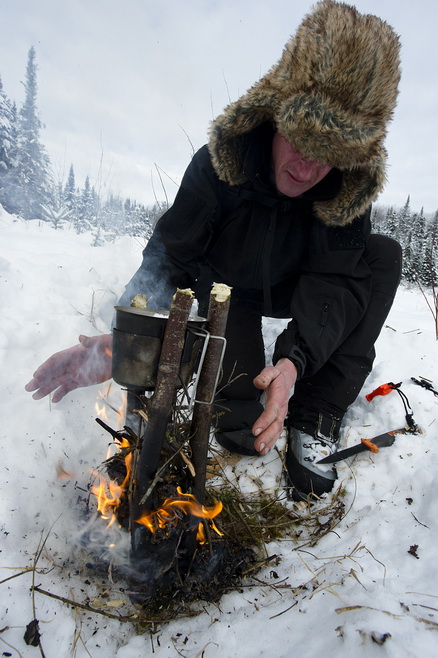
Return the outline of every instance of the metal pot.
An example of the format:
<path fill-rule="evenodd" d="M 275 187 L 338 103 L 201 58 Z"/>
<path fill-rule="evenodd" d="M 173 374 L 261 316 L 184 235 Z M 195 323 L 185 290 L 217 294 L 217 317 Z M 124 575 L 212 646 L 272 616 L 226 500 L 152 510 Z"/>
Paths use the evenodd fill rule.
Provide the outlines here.
<path fill-rule="evenodd" d="M 118 383 L 129 388 L 135 388 L 149 391 L 154 390 L 163 337 L 170 311 L 153 311 L 138 308 L 117 306 L 115 325 L 113 337 L 112 377 Z M 180 373 L 181 385 L 187 386 L 193 374 L 203 339 L 198 330 L 203 328 L 206 322 L 205 318 L 198 316 L 189 320 L 187 325 L 186 338 L 180 365 Z"/>

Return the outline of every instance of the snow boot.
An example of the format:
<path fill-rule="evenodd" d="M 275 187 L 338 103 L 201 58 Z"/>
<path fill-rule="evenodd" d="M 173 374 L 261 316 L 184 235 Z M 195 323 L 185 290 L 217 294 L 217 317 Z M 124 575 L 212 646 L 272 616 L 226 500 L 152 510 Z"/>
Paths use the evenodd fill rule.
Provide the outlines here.
<path fill-rule="evenodd" d="M 338 448 L 339 432 L 342 419 L 327 415 L 320 412 L 307 411 L 292 418 L 288 419 L 288 443 L 285 463 L 287 474 L 287 484 L 291 487 L 292 497 L 296 500 L 308 500 L 310 496 L 319 497 L 332 489 L 337 476 L 336 468 L 331 464 L 324 465 L 316 463 L 321 459 L 336 452 Z"/>

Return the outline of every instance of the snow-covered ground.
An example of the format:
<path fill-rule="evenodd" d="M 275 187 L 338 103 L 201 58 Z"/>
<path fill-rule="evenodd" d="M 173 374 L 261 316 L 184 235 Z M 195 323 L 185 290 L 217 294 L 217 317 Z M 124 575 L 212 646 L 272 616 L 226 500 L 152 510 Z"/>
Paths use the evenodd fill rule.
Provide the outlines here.
<path fill-rule="evenodd" d="M 107 604 L 102 610 L 123 616 L 132 612 L 117 589 L 83 573 L 72 552 L 78 526 L 78 500 L 85 496 L 91 469 L 104 460 L 109 439 L 95 421 L 95 403 L 102 386 L 76 390 L 55 406 L 48 398 L 36 402 L 23 390 L 38 365 L 55 351 L 74 345 L 79 334 L 93 335 L 109 330 L 115 301 L 140 261 L 141 240 L 125 237 L 101 247 L 93 247 L 91 234 L 76 235 L 72 230 L 57 231 L 42 222 L 16 220 L 0 209 L 0 371 L 1 375 L 0 448 L 1 499 L 0 534 L 0 652 L 6 656 L 37 656 L 40 650 L 24 643 L 25 628 L 34 618 L 38 619 L 45 658 L 92 656 L 96 658 L 136 658 L 142 656 L 204 658 L 298 657 L 303 658 L 376 656 L 426 658 L 438 655 L 438 589 L 437 566 L 438 524 L 438 448 L 437 433 L 438 397 L 411 382 L 410 378 L 422 376 L 437 383 L 438 348 L 431 312 L 419 290 L 402 287 L 378 342 L 375 367 L 356 402 L 346 415 L 343 446 L 405 424 L 403 405 L 396 393 L 367 402 L 364 395 L 386 381 L 401 382 L 423 435 L 397 437 L 395 444 L 376 455 L 366 452 L 337 468 L 347 513 L 333 530 L 312 546 L 302 539 L 287 539 L 267 545 L 267 553 L 281 556 L 278 565 L 265 567 L 258 575 L 260 583 L 226 594 L 218 604 L 205 604 L 197 617 L 179 619 L 155 628 L 155 633 L 136 634 L 132 625 L 75 608 L 40 593 L 31 593 L 32 585 L 79 603 Z M 280 484 L 281 454 L 285 442 L 280 441 L 277 450 L 261 460 L 243 458 L 233 465 L 233 476 L 244 491 L 261 485 L 272 489 Z M 266 343 L 270 345 L 283 324 L 270 320 L 265 323 Z M 113 384 L 108 396 L 116 407 L 121 389 Z M 326 503 L 321 503 L 321 524 Z"/>

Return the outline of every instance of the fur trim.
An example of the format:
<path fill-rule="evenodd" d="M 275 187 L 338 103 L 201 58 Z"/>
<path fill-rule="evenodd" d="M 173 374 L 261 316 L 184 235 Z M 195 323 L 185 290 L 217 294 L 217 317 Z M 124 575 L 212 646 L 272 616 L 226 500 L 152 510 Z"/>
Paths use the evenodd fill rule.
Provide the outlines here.
<path fill-rule="evenodd" d="M 242 167 L 247 134 L 267 120 L 307 158 L 341 169 L 344 173 L 343 185 L 336 199 L 315 204 L 315 213 L 326 225 L 344 225 L 352 221 L 378 196 L 386 180 L 386 153 L 384 146 L 387 122 L 391 119 L 396 102 L 400 76 L 399 39 L 390 26 L 375 16 L 361 14 L 352 6 L 331 0 L 322 0 L 303 21 L 295 34 L 286 45 L 278 63 L 242 97 L 227 107 L 211 125 L 209 147 L 213 165 L 220 179 L 234 186 L 245 181 Z"/>

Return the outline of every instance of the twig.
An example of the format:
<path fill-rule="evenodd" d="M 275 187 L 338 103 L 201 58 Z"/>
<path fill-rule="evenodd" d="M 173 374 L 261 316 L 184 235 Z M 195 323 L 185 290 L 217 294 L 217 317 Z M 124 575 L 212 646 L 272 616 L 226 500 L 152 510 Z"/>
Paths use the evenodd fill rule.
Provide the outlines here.
<path fill-rule="evenodd" d="M 2 638 L 0 638 L 1 641 L 7 646 L 11 649 L 15 651 L 19 657 L 19 658 L 23 658 L 22 654 L 12 645 Z M 9 629 L 9 627 L 2 628 L 0 632 L 2 632 Z M 3 653 L 3 655 L 7 655 L 9 654 Z"/>
<path fill-rule="evenodd" d="M 182 451 L 183 445 L 181 445 L 175 453 L 169 457 L 163 465 L 157 472 L 155 476 L 150 485 L 140 500 L 138 505 L 143 505 L 149 497 L 155 487 L 160 480 L 161 476 L 168 466 L 178 454 Z"/>
<path fill-rule="evenodd" d="M 34 567 L 29 567 L 18 573 L 8 577 L 0 581 L 0 585 L 5 583 L 13 579 L 30 572 L 34 570 Z M 41 573 L 46 573 L 45 571 L 43 572 L 38 572 Z"/>
<path fill-rule="evenodd" d="M 293 604 L 286 609 L 279 613 L 268 618 L 271 620 L 284 614 L 290 610 L 298 604 L 298 601 L 295 601 Z"/>
<path fill-rule="evenodd" d="M 160 171 L 156 163 L 154 163 L 155 165 L 155 167 L 159 177 L 163 191 L 165 195 L 166 203 L 166 209 L 169 208 L 169 204 L 167 192 L 164 185 Z"/>
<path fill-rule="evenodd" d="M 358 605 L 351 605 L 353 606 L 348 606 L 340 608 L 336 608 L 335 611 L 337 614 L 341 614 L 345 612 L 350 612 L 360 610 L 369 610 L 379 612 L 392 617 L 396 619 L 403 619 L 402 615 L 398 615 L 388 611 L 379 609 L 374 607 Z"/>
<path fill-rule="evenodd" d="M 229 103 L 231 103 L 231 98 L 229 89 L 227 81 L 225 75 L 223 68 L 222 70 L 222 74 L 223 78 L 226 88 L 228 96 Z"/>
<path fill-rule="evenodd" d="M 246 570 L 246 571 L 242 572 L 242 576 L 246 576 L 247 575 L 253 571 L 270 562 L 273 560 L 278 558 L 278 555 L 274 554 L 270 556 L 268 556 L 263 560 L 260 561 L 255 565 Z M 265 584 L 271 586 L 273 585 L 267 584 Z"/>
<path fill-rule="evenodd" d="M 195 149 L 191 140 L 188 134 L 184 128 L 179 124 L 178 124 L 179 126 L 186 136 L 188 140 L 192 150 L 192 157 L 193 157 L 195 153 Z"/>
<path fill-rule="evenodd" d="M 411 512 L 412 515 L 416 522 L 420 524 L 422 526 L 428 529 L 431 529 L 425 524 L 424 524 L 418 520 L 418 518 Z"/>
<path fill-rule="evenodd" d="M 182 449 L 184 445 L 183 443 L 180 448 L 171 437 L 168 437 L 168 441 L 170 445 L 171 445 L 173 449 L 178 450 L 182 459 L 186 465 L 192 477 L 195 477 L 195 469 L 192 462 L 182 450 Z"/>
<path fill-rule="evenodd" d="M 34 592 L 35 588 L 35 578 L 36 568 L 39 560 L 41 556 L 43 550 L 49 537 L 52 529 L 59 519 L 61 515 L 60 514 L 54 522 L 47 533 L 44 539 L 42 533 L 41 534 L 40 542 L 34 557 L 32 573 L 32 584 L 31 588 L 32 596 L 32 603 L 33 619 L 38 623 L 36 616 L 36 608 Z M 45 654 L 42 646 L 40 637 L 38 637 L 38 643 L 37 645 L 40 651 L 42 658 L 45 658 Z"/>
<path fill-rule="evenodd" d="M 365 546 L 364 545 L 365 550 L 369 553 L 374 560 L 383 567 L 384 571 L 383 578 L 383 584 L 385 587 L 386 575 L 387 571 L 386 569 L 386 565 L 375 557 L 371 551 Z"/>
<path fill-rule="evenodd" d="M 71 599 L 54 594 L 37 586 L 32 586 L 32 590 L 39 593 L 62 602 L 75 608 L 78 608 L 110 618 L 122 622 L 133 622 L 138 620 L 137 614 L 129 617 L 125 616 L 117 615 L 100 610 L 86 604 L 82 604 L 75 601 Z"/>
<path fill-rule="evenodd" d="M 233 504 L 232 503 L 232 508 L 246 528 L 248 532 L 254 541 L 256 543 L 257 543 L 257 539 L 253 532 L 252 528 L 250 527 L 245 518 L 241 513 L 239 509 Z M 263 542 L 263 547 L 266 553 L 266 547 L 264 543 Z"/>

